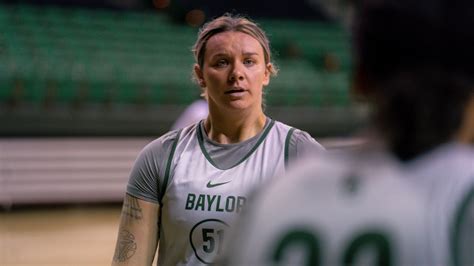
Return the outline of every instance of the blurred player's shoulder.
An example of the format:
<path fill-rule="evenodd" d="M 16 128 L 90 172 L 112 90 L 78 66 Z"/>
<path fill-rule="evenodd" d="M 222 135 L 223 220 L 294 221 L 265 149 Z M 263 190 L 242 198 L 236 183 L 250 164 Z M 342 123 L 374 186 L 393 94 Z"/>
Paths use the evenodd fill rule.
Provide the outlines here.
<path fill-rule="evenodd" d="M 208 108 L 208 104 L 206 100 L 202 99 L 198 99 L 188 106 L 177 119 L 170 129 L 174 129 L 172 130 L 183 128 L 193 124 L 200 121 L 208 116 L 209 112 Z"/>
<path fill-rule="evenodd" d="M 434 181 L 439 178 L 443 178 L 445 181 L 449 181 L 443 175 L 455 176 L 457 178 L 465 178 L 474 179 L 474 154 L 474 145 L 463 144 L 455 142 L 451 142 L 440 146 L 430 152 L 423 155 L 409 163 L 407 170 L 418 177 L 420 179 L 430 179 Z"/>
<path fill-rule="evenodd" d="M 367 176 L 367 178 L 374 176 L 374 178 L 381 177 L 387 172 L 398 170 L 400 166 L 397 160 L 390 154 L 385 152 L 379 147 L 372 145 L 367 145 L 363 144 L 354 147 L 341 149 L 329 149 L 324 153 L 316 153 L 310 154 L 297 162 L 289 169 L 289 173 L 285 178 L 295 178 L 313 180 L 316 182 L 321 182 L 320 178 L 327 178 L 331 179 L 338 178 L 342 178 L 357 173 L 358 177 Z"/>
<path fill-rule="evenodd" d="M 474 242 L 474 146 L 452 142 L 440 146 L 407 164 L 404 175 L 410 177 L 407 181 L 413 185 L 425 199 L 428 218 L 427 227 L 432 229 L 429 236 L 432 244 L 437 251 L 438 260 L 449 257 L 451 265 L 472 265 L 474 261 L 474 255 L 471 250 Z"/>
<path fill-rule="evenodd" d="M 408 163 L 405 168 L 405 175 L 410 177 L 408 181 L 418 187 L 432 203 L 443 204 L 450 210 L 455 209 L 455 205 L 458 205 L 462 197 L 474 187 L 474 146 L 452 142 L 440 146 L 433 150 Z"/>

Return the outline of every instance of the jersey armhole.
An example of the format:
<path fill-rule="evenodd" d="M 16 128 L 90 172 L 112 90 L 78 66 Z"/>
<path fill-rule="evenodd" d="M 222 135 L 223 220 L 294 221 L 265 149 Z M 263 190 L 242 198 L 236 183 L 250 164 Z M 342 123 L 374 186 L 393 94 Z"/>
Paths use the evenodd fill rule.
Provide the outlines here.
<path fill-rule="evenodd" d="M 158 239 L 160 239 L 161 235 L 162 213 L 162 200 L 167 187 L 170 174 L 170 171 L 172 162 L 177 145 L 178 142 L 181 134 L 182 129 L 180 129 L 177 133 L 175 140 L 173 142 L 171 150 L 168 158 L 164 177 L 163 182 L 159 188 L 160 193 L 158 196 L 158 200 L 160 208 L 159 207 L 158 226 Z"/>
<path fill-rule="evenodd" d="M 455 215 L 455 219 L 451 231 L 451 258 L 452 265 L 456 266 L 461 265 L 472 265 L 472 262 L 467 263 L 464 258 L 466 250 L 466 248 L 461 242 L 461 238 L 467 233 L 463 230 L 467 226 L 474 224 L 474 220 L 471 220 L 472 214 L 474 207 L 474 185 L 469 190 L 465 195 L 462 200 L 460 205 L 457 209 Z M 474 233 L 466 232 L 471 234 L 471 238 Z M 474 241 L 471 240 L 470 243 L 472 244 Z"/>
<path fill-rule="evenodd" d="M 180 129 L 177 133 L 175 140 L 173 142 L 169 156 L 167 162 L 164 176 L 163 181 L 159 190 L 158 200 L 161 208 L 162 202 L 162 200 L 168 184 L 168 182 L 170 175 L 171 167 L 174 155 L 181 133 L 182 129 Z"/>
<path fill-rule="evenodd" d="M 292 135 L 293 135 L 295 128 L 290 128 L 290 129 L 287 134 L 285 141 L 284 152 L 284 161 L 285 169 L 289 168 L 288 167 L 289 153 L 289 147 Z"/>

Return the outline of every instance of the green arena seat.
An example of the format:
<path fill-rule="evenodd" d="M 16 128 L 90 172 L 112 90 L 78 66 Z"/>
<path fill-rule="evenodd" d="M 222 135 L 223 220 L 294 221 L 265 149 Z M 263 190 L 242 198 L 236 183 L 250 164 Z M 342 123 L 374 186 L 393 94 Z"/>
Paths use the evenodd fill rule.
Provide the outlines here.
<path fill-rule="evenodd" d="M 31 103 L 54 102 L 75 105 L 86 103 L 165 105 L 185 105 L 191 103 L 199 93 L 199 87 L 193 83 L 191 74 L 194 61 L 191 49 L 197 34 L 198 29 L 174 23 L 164 14 L 110 10 L 17 4 L 13 5 L 0 5 L 0 57 L 0 61 L 1 103 L 13 95 Z M 268 89 L 267 101 L 269 105 L 291 106 L 298 105 L 316 106 L 337 105 L 348 105 L 348 77 L 351 67 L 348 36 L 342 28 L 336 25 L 324 23 L 283 20 L 264 20 L 260 23 L 270 37 L 277 61 L 281 69 L 279 76 L 272 80 Z M 330 53 L 338 62 L 338 70 L 327 74 L 324 57 Z"/>

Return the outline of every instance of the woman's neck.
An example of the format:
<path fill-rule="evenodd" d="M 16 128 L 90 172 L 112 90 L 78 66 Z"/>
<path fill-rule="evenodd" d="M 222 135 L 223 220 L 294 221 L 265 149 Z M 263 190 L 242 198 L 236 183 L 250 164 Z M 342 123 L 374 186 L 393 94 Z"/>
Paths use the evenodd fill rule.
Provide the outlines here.
<path fill-rule="evenodd" d="M 210 110 L 209 116 L 204 122 L 204 128 L 209 138 L 214 141 L 223 144 L 228 144 L 242 142 L 255 136 L 261 132 L 265 126 L 266 118 L 265 114 L 262 111 L 256 114 L 242 115 L 232 116 L 228 115 L 216 114 Z"/>

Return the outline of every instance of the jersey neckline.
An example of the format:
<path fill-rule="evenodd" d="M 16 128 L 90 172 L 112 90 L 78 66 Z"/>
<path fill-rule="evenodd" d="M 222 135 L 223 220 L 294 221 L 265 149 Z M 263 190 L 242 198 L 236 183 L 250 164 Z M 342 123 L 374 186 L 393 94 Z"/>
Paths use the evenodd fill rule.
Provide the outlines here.
<path fill-rule="evenodd" d="M 222 170 L 227 170 L 235 167 L 240 164 L 248 158 L 259 146 L 265 139 L 268 134 L 273 126 L 275 122 L 273 119 L 270 119 L 270 124 L 266 127 L 257 141 L 250 151 L 246 154 L 235 164 L 228 168 L 222 168 L 217 165 L 211 157 L 205 148 L 204 144 L 203 127 L 203 121 L 199 121 L 197 128 L 196 128 L 199 145 L 203 154 L 208 161 L 216 168 Z"/>

